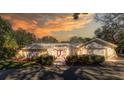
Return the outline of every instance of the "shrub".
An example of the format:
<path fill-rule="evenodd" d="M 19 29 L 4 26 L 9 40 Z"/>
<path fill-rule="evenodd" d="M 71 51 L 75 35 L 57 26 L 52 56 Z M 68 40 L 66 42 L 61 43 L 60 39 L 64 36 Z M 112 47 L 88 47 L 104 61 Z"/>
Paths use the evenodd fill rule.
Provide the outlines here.
<path fill-rule="evenodd" d="M 32 67 L 34 64 L 31 62 L 16 62 L 5 60 L 0 60 L 0 70 L 11 69 L 21 68 L 26 67 Z"/>
<path fill-rule="evenodd" d="M 99 64 L 105 61 L 105 60 L 104 56 L 96 55 L 81 55 L 79 56 L 68 56 L 66 59 L 66 64 L 69 65 L 86 65 Z"/>
<path fill-rule="evenodd" d="M 15 57 L 16 50 L 6 48 L 2 47 L 0 47 L 0 59 L 4 59 L 13 57 L 14 55 Z"/>
<path fill-rule="evenodd" d="M 78 60 L 78 56 L 74 55 L 75 56 L 67 56 L 66 61 L 67 66 L 68 65 L 72 65 L 76 64 Z"/>
<path fill-rule="evenodd" d="M 105 57 L 103 56 L 97 56 L 99 55 L 95 56 L 95 64 L 103 63 L 105 61 Z"/>
<path fill-rule="evenodd" d="M 48 66 L 53 64 L 54 58 L 53 56 L 44 55 L 39 57 L 36 59 L 36 62 L 42 65 L 47 65 Z"/>
<path fill-rule="evenodd" d="M 9 61 L 3 60 L 1 61 L 0 62 L 0 70 L 5 69 L 18 68 L 20 67 L 20 63 L 16 62 Z"/>
<path fill-rule="evenodd" d="M 30 67 L 28 66 L 33 67 L 34 63 L 30 62 L 25 62 L 21 64 L 23 68 L 24 67 Z"/>
<path fill-rule="evenodd" d="M 78 61 L 80 65 L 87 64 L 89 64 L 89 56 L 85 55 L 81 56 L 83 55 L 79 56 L 78 57 Z"/>

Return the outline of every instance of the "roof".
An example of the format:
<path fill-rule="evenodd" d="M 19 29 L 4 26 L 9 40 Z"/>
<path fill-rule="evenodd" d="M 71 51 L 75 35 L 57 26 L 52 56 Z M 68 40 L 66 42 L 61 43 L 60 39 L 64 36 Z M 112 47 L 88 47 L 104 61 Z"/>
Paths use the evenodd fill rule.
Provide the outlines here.
<path fill-rule="evenodd" d="M 99 38 L 95 38 L 85 43 L 84 45 L 86 45 L 92 42 L 97 41 L 98 41 L 105 44 L 113 47 L 117 47 L 118 46 L 114 44 L 107 41 L 103 40 Z"/>
<path fill-rule="evenodd" d="M 78 48 L 84 45 L 82 42 L 80 45 L 79 43 L 76 47 Z"/>
<path fill-rule="evenodd" d="M 98 38 L 95 38 L 85 43 L 82 43 L 77 45 L 77 44 L 63 43 L 34 43 L 23 48 L 21 49 L 45 49 L 53 47 L 61 47 L 68 46 L 75 47 L 80 48 L 78 47 L 84 46 L 92 42 L 97 41 L 98 41 L 105 44 L 113 47 L 117 47 L 117 45 L 111 43 Z"/>
<path fill-rule="evenodd" d="M 70 46 L 74 46 L 72 44 L 66 43 L 35 43 L 31 44 L 21 49 L 46 49 L 52 47 L 57 47 Z"/>

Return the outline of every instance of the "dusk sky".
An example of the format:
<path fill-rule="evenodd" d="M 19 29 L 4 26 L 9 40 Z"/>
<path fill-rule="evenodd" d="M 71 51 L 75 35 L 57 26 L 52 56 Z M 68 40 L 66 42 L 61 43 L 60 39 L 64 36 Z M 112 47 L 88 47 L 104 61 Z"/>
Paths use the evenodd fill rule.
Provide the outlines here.
<path fill-rule="evenodd" d="M 74 20 L 72 16 L 74 14 L 68 13 L 36 13 L 24 13 L 18 14 L 15 13 L 11 14 L 0 14 L 3 18 L 9 20 L 12 25 L 13 29 L 16 30 L 19 28 L 25 29 L 25 30 L 33 33 L 38 37 L 47 36 L 45 35 L 50 35 L 56 37 L 58 40 L 63 41 L 61 40 L 66 40 L 73 36 L 89 37 L 93 37 L 94 35 L 94 30 L 100 27 L 100 23 L 99 23 L 94 20 L 94 15 L 96 14 L 89 14 L 85 15 L 81 14 L 78 20 Z"/>

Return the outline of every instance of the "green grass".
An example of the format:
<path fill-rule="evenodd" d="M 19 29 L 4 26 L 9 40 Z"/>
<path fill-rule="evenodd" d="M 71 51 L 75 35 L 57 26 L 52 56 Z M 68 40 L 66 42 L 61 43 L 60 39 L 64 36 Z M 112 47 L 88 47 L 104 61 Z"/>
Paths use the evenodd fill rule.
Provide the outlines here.
<path fill-rule="evenodd" d="M 33 62 L 14 62 L 10 60 L 0 60 L 0 70 L 11 69 L 21 68 L 28 67 L 33 67 L 34 66 Z"/>

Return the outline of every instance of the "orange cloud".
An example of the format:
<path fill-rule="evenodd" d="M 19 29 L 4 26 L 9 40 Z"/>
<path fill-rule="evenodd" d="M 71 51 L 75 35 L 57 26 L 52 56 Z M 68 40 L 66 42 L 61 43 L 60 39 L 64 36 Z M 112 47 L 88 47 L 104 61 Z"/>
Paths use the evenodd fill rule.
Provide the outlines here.
<path fill-rule="evenodd" d="M 24 20 L 21 20 L 17 19 L 19 20 L 16 19 L 12 21 L 12 26 L 14 30 L 17 30 L 18 28 L 22 28 L 28 31 L 31 31 L 35 29 L 36 26 L 37 28 L 36 23 L 33 22 L 31 23 Z"/>
<path fill-rule="evenodd" d="M 4 19 L 9 20 L 12 18 L 12 17 L 8 15 L 4 15 Z"/>
<path fill-rule="evenodd" d="M 71 15 L 57 16 L 53 19 L 48 19 L 50 20 L 45 21 L 43 25 L 37 25 L 39 24 L 38 21 L 37 21 L 33 19 L 29 21 L 21 19 L 21 17 L 19 20 L 19 17 L 14 19 L 15 18 L 10 17 L 12 16 L 5 15 L 3 16 L 4 18 L 9 20 L 11 19 L 12 26 L 14 30 L 17 30 L 18 28 L 22 28 L 28 31 L 33 33 L 38 37 L 44 36 L 45 35 L 49 35 L 53 32 L 64 31 L 71 31 L 75 29 L 83 28 L 84 27 L 89 23 L 91 22 L 93 14 L 89 14 L 85 15 L 81 15 L 79 19 L 77 20 L 73 20 L 73 19 Z"/>

